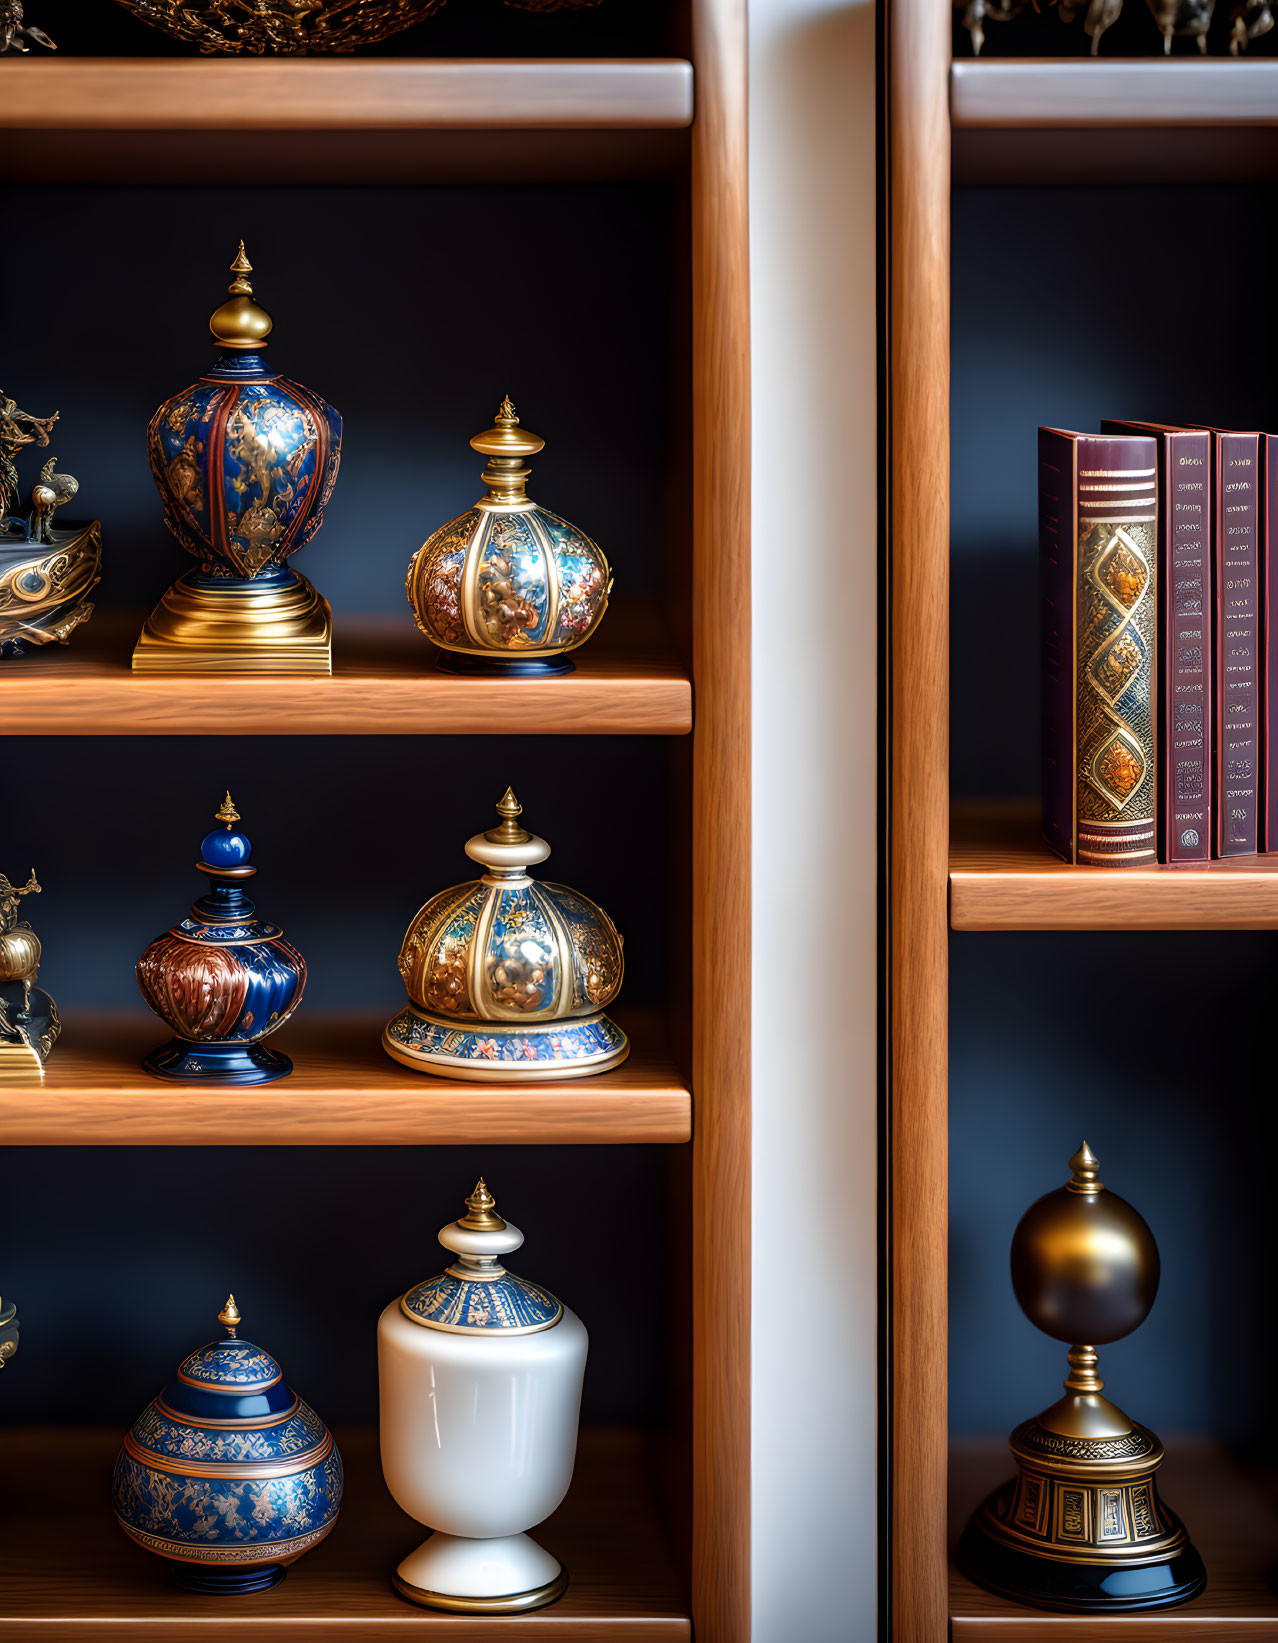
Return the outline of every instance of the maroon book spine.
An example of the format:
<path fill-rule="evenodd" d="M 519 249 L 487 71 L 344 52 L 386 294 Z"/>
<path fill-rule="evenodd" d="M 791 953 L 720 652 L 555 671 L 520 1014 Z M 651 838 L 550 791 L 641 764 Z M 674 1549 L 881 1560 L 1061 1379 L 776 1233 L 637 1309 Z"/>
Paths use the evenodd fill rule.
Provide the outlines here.
<path fill-rule="evenodd" d="M 1264 776 L 1261 828 L 1262 848 L 1266 851 L 1278 851 L 1278 750 L 1274 745 L 1278 727 L 1278 592 L 1274 579 L 1278 572 L 1278 435 L 1261 436 L 1259 535 L 1259 556 L 1263 614 L 1261 638 L 1263 675 L 1261 745 Z"/>
<path fill-rule="evenodd" d="M 1158 448 L 1159 521 L 1159 670 L 1158 711 L 1161 753 L 1159 775 L 1159 859 L 1171 865 L 1201 864 L 1210 860 L 1212 839 L 1210 738 L 1212 722 L 1211 563 L 1211 435 L 1207 432 L 1151 423 L 1103 421 L 1102 432 L 1144 434 L 1154 437 Z"/>
<path fill-rule="evenodd" d="M 1039 428 L 1039 500 L 1042 637 L 1042 771 L 1044 840 L 1070 862 L 1114 868 L 1156 864 L 1156 729 L 1152 701 L 1157 662 L 1157 519 L 1156 446 L 1150 437 L 1090 435 Z"/>
<path fill-rule="evenodd" d="M 1258 538 L 1259 466 L 1261 435 L 1213 430 L 1215 495 L 1213 505 L 1216 653 L 1216 744 L 1215 777 L 1216 827 L 1215 853 L 1222 858 L 1256 854 L 1258 847 L 1260 748 L 1259 583 Z"/>

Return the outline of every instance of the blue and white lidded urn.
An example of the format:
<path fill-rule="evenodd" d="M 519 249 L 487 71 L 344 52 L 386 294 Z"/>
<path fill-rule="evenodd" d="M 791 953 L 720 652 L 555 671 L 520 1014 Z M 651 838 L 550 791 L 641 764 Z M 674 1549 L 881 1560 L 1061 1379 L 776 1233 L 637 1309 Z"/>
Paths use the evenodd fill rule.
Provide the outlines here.
<path fill-rule="evenodd" d="M 525 460 L 543 449 L 545 441 L 521 426 L 509 397 L 504 399 L 492 427 L 470 440 L 471 447 L 489 459 L 481 476 L 490 494 L 432 534 L 410 562 L 405 589 L 420 629 L 439 649 L 438 665 L 443 671 L 515 675 L 561 674 L 574 668 L 569 653 L 588 639 L 604 617 L 612 584 L 608 562 L 600 548 L 583 532 L 527 497 L 525 488 L 531 473 Z"/>
<path fill-rule="evenodd" d="M 262 356 L 273 321 L 253 298 L 249 263 L 241 240 L 227 300 L 213 313 L 208 326 L 221 351 L 199 380 L 159 406 L 147 432 L 149 457 L 169 529 L 198 563 L 170 588 L 146 621 L 133 655 L 134 670 L 168 673 L 326 674 L 331 672 L 331 612 L 327 602 L 287 561 L 318 531 L 339 470 L 342 418 L 318 394 L 274 372 Z"/>
<path fill-rule="evenodd" d="M 425 904 L 408 927 L 398 964 L 411 1003 L 384 1028 L 383 1046 L 393 1058 L 420 1070 L 469 1080 L 519 1082 L 569 1078 L 604 1072 L 620 1064 L 630 1051 L 627 1036 L 604 1012 L 620 990 L 624 969 L 622 937 L 604 910 L 571 888 L 530 878 L 526 868 L 549 857 L 550 845 L 518 824 L 522 808 L 509 787 L 497 806 L 501 824 L 468 840 L 465 853 L 487 869 L 482 878 L 440 893 Z"/>
<path fill-rule="evenodd" d="M 569 1578 L 561 1563 L 526 1533 L 550 1515 L 566 1495 L 573 1474 L 588 1337 L 581 1320 L 548 1291 L 507 1271 L 501 1260 L 524 1244 L 522 1232 L 500 1216 L 482 1178 L 466 1202 L 467 1213 L 437 1235 L 452 1259 L 443 1273 L 419 1284 L 386 1306 L 378 1325 L 381 1459 L 386 1484 L 401 1509 L 435 1532 L 399 1564 L 392 1582 L 401 1596 L 424 1607 L 459 1613 L 504 1614 L 539 1608 L 562 1596 Z"/>
<path fill-rule="evenodd" d="M 218 1318 L 227 1335 L 188 1354 L 162 1392 L 149 1403 L 126 1436 L 116 1462 L 112 1493 L 117 1522 L 135 1542 L 167 1560 L 170 1574 L 182 1585 L 201 1592 L 237 1594 L 267 1589 L 283 1579 L 288 1566 L 327 1535 L 337 1518 L 344 1486 L 341 1457 L 325 1424 L 284 1382 L 280 1366 L 268 1352 L 237 1336 L 241 1317 L 232 1294 Z"/>
<path fill-rule="evenodd" d="M 251 841 L 233 826 L 240 819 L 228 792 L 216 818 L 223 826 L 205 835 L 197 868 L 209 878 L 210 891 L 195 902 L 187 916 L 148 946 L 135 967 L 139 986 L 149 1006 L 177 1035 L 168 1043 L 150 1052 L 141 1063 L 147 1071 L 165 1080 L 254 1085 L 282 1077 L 293 1071 L 290 1058 L 260 1042 L 285 1022 L 302 1000 L 307 973 L 305 961 L 277 924 L 255 918 L 255 904 L 241 887 L 257 870 L 249 862 Z"/>

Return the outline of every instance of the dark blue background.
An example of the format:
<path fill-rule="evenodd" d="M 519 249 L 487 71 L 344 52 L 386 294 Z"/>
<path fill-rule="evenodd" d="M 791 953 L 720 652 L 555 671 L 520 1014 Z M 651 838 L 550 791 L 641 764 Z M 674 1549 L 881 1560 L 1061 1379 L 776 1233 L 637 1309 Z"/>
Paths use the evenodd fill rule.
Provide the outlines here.
<path fill-rule="evenodd" d="M 955 1432 L 1003 1432 L 1055 1399 L 1065 1372 L 1064 1349 L 1037 1332 L 1018 1310 L 1007 1273 L 1011 1233 L 1029 1202 L 1068 1179 L 1067 1159 L 1085 1136 L 1100 1157 L 1103 1178 L 1149 1220 L 1162 1253 L 1163 1283 L 1150 1319 L 1128 1340 L 1101 1350 L 1101 1372 L 1115 1401 L 1154 1430 L 1213 1430 L 1247 1445 L 1275 1447 L 1269 1388 L 1275 1336 L 1268 1297 L 1275 1239 L 1270 1178 L 1275 1133 L 1272 1030 L 1278 946 L 1268 933 L 952 934 L 951 939 L 950 1227 L 950 1415 Z M 1093 431 L 1106 416 L 1275 428 L 1275 306 L 1258 298 L 1257 271 L 1269 263 L 1275 192 L 1267 187 L 958 189 L 954 201 L 952 352 L 952 786 L 956 796 L 1034 795 L 1039 758 L 1035 428 L 1040 423 Z"/>

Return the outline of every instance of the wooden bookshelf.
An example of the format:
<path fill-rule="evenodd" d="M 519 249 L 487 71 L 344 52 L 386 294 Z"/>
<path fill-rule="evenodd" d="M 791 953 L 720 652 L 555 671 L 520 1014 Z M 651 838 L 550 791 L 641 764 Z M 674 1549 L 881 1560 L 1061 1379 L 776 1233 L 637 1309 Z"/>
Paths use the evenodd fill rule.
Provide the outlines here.
<path fill-rule="evenodd" d="M 956 183 L 1202 182 L 1267 178 L 1278 175 L 1278 60 L 1149 56 L 1141 59 L 1051 58 L 960 60 L 950 67 L 950 113 L 953 137 L 953 172 Z"/>
<path fill-rule="evenodd" d="M 1278 929 L 1278 854 L 1212 862 L 1201 868 L 1108 869 L 1069 865 L 1049 851 L 1040 836 L 1038 804 L 1032 800 L 956 805 L 952 809 L 950 861 L 950 924 L 954 930 L 1079 930 Z"/>
<path fill-rule="evenodd" d="M 0 1085 L 0 1134 L 7 1145 L 523 1145 L 681 1143 L 690 1139 L 692 1100 L 688 1083 L 666 1048 L 663 1024 L 657 1016 L 621 1010 L 616 1017 L 632 1039 L 631 1054 L 620 1067 L 603 1075 L 528 1085 L 507 1081 L 480 1083 L 423 1075 L 392 1060 L 380 1046 L 384 1017 L 333 1018 L 301 1014 L 270 1042 L 294 1058 L 295 1070 L 288 1078 L 261 1086 L 194 1088 L 153 1079 L 139 1066 L 142 1055 L 164 1040 L 164 1027 L 146 1016 L 98 1020 L 69 1019 L 41 1084 Z"/>
<path fill-rule="evenodd" d="M 681 59 L 377 59 L 365 57 L 271 59 L 37 58 L 33 55 L 0 61 L 0 132 L 7 178 L 14 181 L 205 182 L 243 180 L 245 144 L 269 146 L 271 182 L 363 182 L 597 180 L 686 172 L 693 103 L 693 65 Z M 211 141 L 218 133 L 234 136 L 234 143 Z"/>
<path fill-rule="evenodd" d="M 1159 1474 L 1160 1491 L 1173 1509 L 1180 1512 L 1207 1566 L 1206 1592 L 1187 1605 L 1153 1614 L 1086 1616 L 1047 1613 L 1026 1608 L 982 1590 L 950 1567 L 950 1633 L 953 1643 L 1087 1643 L 1110 1638 L 1116 1643 L 1225 1643 L 1235 1639 L 1255 1643 L 1278 1636 L 1278 1594 L 1268 1580 L 1278 1554 L 1278 1514 L 1265 1488 L 1250 1480 L 1217 1444 L 1201 1438 L 1167 1439 L 1167 1459 Z M 978 1501 L 1013 1473 L 1005 1442 L 956 1442 L 950 1450 L 950 1536 L 954 1544 Z"/>
<path fill-rule="evenodd" d="M 564 1505 L 536 1533 L 569 1570 L 570 1585 L 564 1598 L 546 1610 L 503 1618 L 451 1617 L 416 1609 L 395 1596 L 388 1579 L 396 1564 L 427 1532 L 397 1509 L 382 1481 L 375 1433 L 358 1430 L 336 1433 L 347 1471 L 343 1510 L 328 1538 L 302 1558 L 278 1588 L 231 1600 L 183 1592 L 168 1580 L 161 1561 L 130 1543 L 109 1510 L 108 1484 L 121 1431 L 19 1429 L 0 1433 L 0 1464 L 6 1481 L 0 1504 L 0 1631 L 8 1643 L 48 1643 L 48 1639 L 145 1639 L 152 1643 L 188 1643 L 194 1638 L 260 1643 L 277 1638 L 385 1643 L 412 1637 L 487 1641 L 527 1636 L 564 1643 L 688 1643 L 692 1635 L 686 1594 L 678 1578 L 648 1479 L 643 1446 L 633 1431 L 586 1430 L 581 1437 L 574 1481 Z"/>
<path fill-rule="evenodd" d="M 129 661 L 145 612 L 98 612 L 67 644 L 6 663 L 0 673 L 0 722 L 29 734 L 407 734 L 687 734 L 692 728 L 692 683 L 653 607 L 622 605 L 608 613 L 597 637 L 577 654 L 574 672 L 546 679 L 465 677 L 443 674 L 434 665 L 436 652 L 415 626 L 411 615 L 336 618 L 331 677 L 169 676 L 134 674 Z"/>

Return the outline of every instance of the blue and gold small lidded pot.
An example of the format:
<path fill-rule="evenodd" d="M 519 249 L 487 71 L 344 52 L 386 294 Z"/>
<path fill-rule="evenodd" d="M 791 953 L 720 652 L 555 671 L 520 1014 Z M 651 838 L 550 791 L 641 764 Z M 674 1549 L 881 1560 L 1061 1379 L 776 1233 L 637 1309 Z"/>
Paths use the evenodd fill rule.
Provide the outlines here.
<path fill-rule="evenodd" d="M 241 886 L 257 869 L 249 864 L 251 841 L 233 826 L 240 819 L 228 792 L 216 818 L 223 825 L 204 836 L 198 868 L 209 878 L 211 890 L 194 903 L 189 915 L 149 945 L 136 965 L 137 982 L 148 1004 L 177 1034 L 170 1042 L 150 1052 L 141 1063 L 148 1072 L 165 1080 L 245 1085 L 271 1081 L 292 1072 L 291 1059 L 259 1042 L 287 1020 L 302 999 L 307 973 L 305 961 L 276 924 L 254 918 L 255 905 Z"/>
<path fill-rule="evenodd" d="M 266 1351 L 236 1336 L 241 1316 L 231 1295 L 219 1317 L 227 1336 L 189 1353 L 163 1391 L 149 1403 L 126 1436 L 115 1466 L 112 1497 L 118 1523 L 136 1543 L 166 1559 L 177 1583 L 200 1592 L 236 1594 L 265 1590 L 283 1580 L 288 1566 L 328 1534 L 340 1510 L 343 1482 L 341 1457 L 326 1426 L 283 1380 L 279 1364 Z"/>

